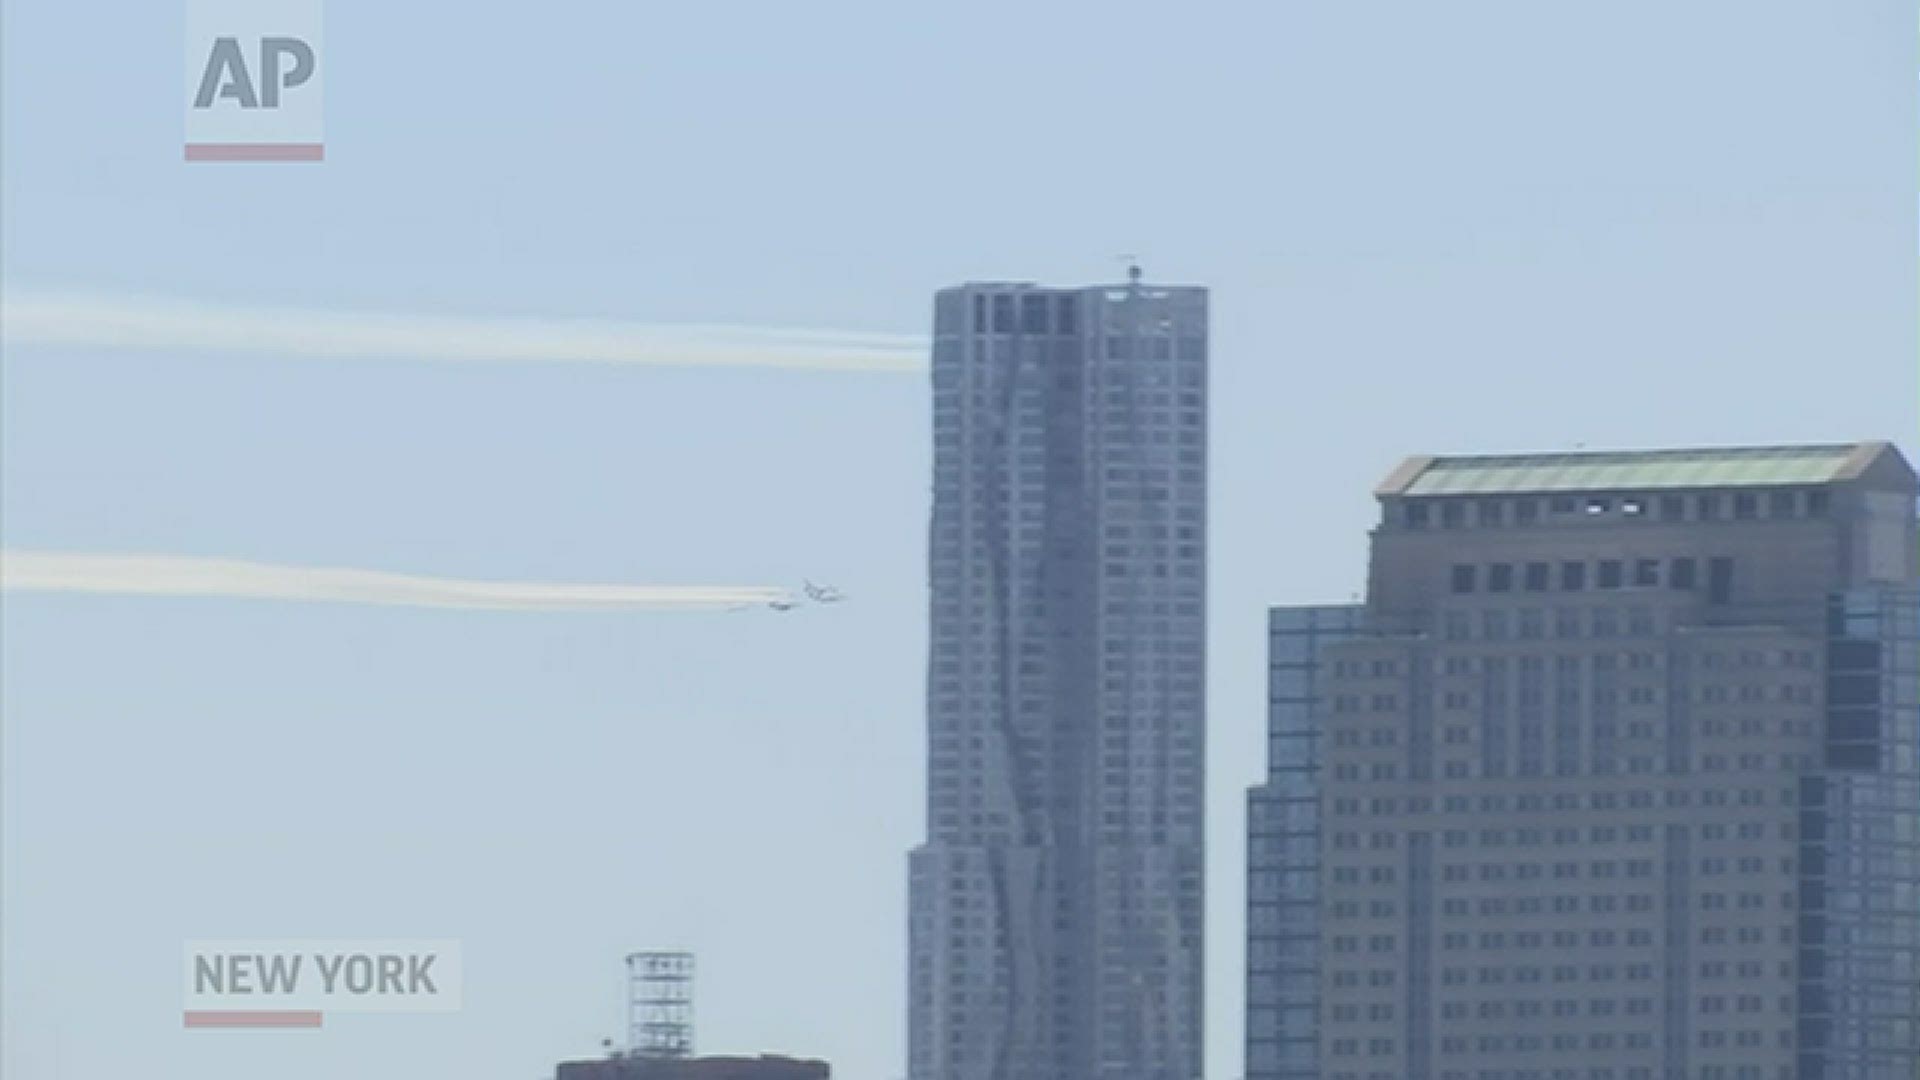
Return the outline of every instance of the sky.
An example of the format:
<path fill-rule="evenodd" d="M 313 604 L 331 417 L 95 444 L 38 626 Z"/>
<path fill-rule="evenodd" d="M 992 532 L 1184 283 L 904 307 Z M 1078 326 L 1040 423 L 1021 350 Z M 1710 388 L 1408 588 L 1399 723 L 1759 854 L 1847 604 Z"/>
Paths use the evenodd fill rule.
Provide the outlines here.
<path fill-rule="evenodd" d="M 172 2 L 0 0 L 0 270 L 6 290 L 446 320 L 530 319 L 798 328 L 895 338 L 927 333 L 933 290 L 968 279 L 1109 282 L 1137 254 L 1149 279 L 1213 288 L 1207 1080 L 1240 1076 L 1244 790 L 1263 774 L 1264 608 L 1358 594 L 1375 483 L 1408 454 L 1892 438 L 1916 450 L 1916 38 L 1911 4 L 1896 1 L 1079 3 L 402 4 L 333 0 L 326 6 L 324 164 L 183 164 L 182 9 Z M 251 599 L 8 593 L 0 610 L 1 1074 L 25 1080 L 111 1076 L 536 1078 L 622 1034 L 622 955 L 664 945 L 698 952 L 700 1049 L 822 1056 L 847 1080 L 904 1076 L 905 853 L 921 837 L 929 388 L 912 370 L 535 363 L 13 343 L 0 363 L 0 538 L 11 548 L 351 567 L 441 578 L 792 588 L 807 578 L 844 587 L 850 603 L 781 612 L 431 610 Z M 201 938 L 458 938 L 465 948 L 464 1010 L 445 1016 L 346 1016 L 317 1033 L 183 1031 L 179 1015 L 180 943 Z"/>

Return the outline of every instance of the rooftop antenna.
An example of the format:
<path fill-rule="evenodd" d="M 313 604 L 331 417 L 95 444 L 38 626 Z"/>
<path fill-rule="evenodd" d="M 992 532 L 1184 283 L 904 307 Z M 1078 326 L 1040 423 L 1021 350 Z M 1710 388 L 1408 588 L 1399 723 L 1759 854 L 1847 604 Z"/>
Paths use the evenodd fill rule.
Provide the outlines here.
<path fill-rule="evenodd" d="M 1130 285 L 1136 287 L 1140 284 L 1143 274 L 1138 262 L 1138 256 L 1134 254 L 1121 254 L 1115 257 L 1128 266 L 1127 274 Z"/>
<path fill-rule="evenodd" d="M 640 1058 L 687 1058 L 693 1055 L 693 993 L 694 959 L 692 953 L 680 951 L 649 951 L 630 954 L 626 959 L 629 989 L 629 1055 Z"/>

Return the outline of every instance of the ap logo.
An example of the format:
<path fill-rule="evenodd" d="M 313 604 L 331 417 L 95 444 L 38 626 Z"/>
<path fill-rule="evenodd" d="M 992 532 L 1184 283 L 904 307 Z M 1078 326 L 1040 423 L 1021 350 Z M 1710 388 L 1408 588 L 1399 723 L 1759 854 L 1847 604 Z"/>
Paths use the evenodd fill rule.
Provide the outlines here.
<path fill-rule="evenodd" d="M 189 0 L 187 46 L 186 161 L 323 161 L 322 103 L 323 83 L 320 0 Z"/>
<path fill-rule="evenodd" d="M 310 80 L 315 71 L 314 52 L 307 43 L 298 38 L 266 37 L 260 40 L 259 68 L 262 80 L 258 90 L 236 37 L 222 37 L 215 41 L 193 106 L 197 109 L 211 108 L 218 98 L 233 98 L 242 108 L 279 107 L 281 89 L 302 86 Z M 280 61 L 283 57 L 291 58 L 291 68 L 283 72 Z"/>

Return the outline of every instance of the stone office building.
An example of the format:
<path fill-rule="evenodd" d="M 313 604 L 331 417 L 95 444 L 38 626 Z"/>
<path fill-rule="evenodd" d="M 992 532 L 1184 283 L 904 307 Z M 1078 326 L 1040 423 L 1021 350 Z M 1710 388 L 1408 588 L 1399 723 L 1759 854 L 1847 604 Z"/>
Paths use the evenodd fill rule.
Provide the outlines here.
<path fill-rule="evenodd" d="M 1366 603 L 1271 612 L 1270 777 L 1250 795 L 1248 1080 L 1913 1080 L 1920 1064 L 1920 561 L 1914 470 L 1887 443 L 1851 445 L 1408 460 L 1381 485 Z"/>

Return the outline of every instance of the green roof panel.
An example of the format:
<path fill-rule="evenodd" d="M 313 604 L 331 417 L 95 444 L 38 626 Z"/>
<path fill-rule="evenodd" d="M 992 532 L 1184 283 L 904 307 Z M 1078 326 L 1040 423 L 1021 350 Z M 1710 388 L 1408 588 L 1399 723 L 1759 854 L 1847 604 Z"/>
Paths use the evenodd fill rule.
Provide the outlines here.
<path fill-rule="evenodd" d="M 1587 491 L 1625 491 L 1817 484 L 1834 482 L 1859 448 L 1856 444 L 1814 446 L 1578 453 L 1432 459 L 1398 494 L 1420 496 Z"/>

